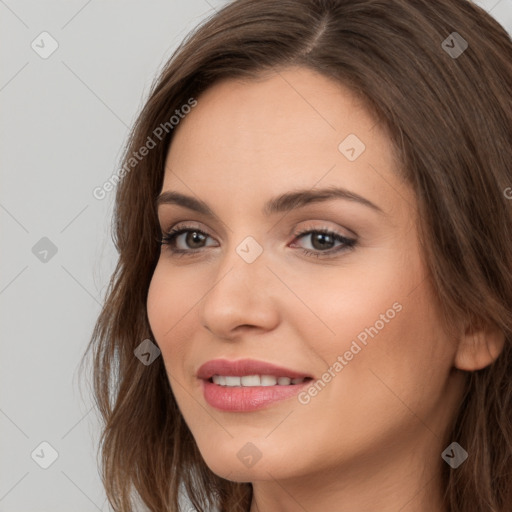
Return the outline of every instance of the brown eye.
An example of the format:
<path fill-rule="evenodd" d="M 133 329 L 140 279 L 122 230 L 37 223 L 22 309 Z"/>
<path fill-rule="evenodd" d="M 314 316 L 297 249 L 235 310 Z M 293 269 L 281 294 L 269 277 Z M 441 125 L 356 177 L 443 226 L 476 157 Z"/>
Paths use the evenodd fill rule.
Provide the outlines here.
<path fill-rule="evenodd" d="M 185 234 L 185 245 L 186 245 L 191 248 L 196 248 L 201 247 L 204 242 L 206 238 L 202 233 L 195 231 L 190 231 L 186 233 Z"/>
<path fill-rule="evenodd" d="M 297 240 L 310 240 L 309 247 L 302 246 L 302 250 L 305 254 L 320 257 L 329 257 L 352 248 L 356 245 L 357 240 L 346 237 L 338 233 L 327 230 L 317 229 L 319 230 L 310 230 L 298 233 L 295 234 L 294 247 L 298 244 Z"/>
<path fill-rule="evenodd" d="M 312 245 L 315 249 L 320 250 L 330 249 L 334 245 L 335 241 L 333 236 L 329 234 L 325 233 L 316 233 L 311 235 L 311 239 Z"/>
<path fill-rule="evenodd" d="M 172 252 L 180 253 L 193 252 L 207 246 L 206 241 L 211 238 L 208 234 L 201 230 L 196 228 L 185 228 L 173 229 L 168 232 L 163 234 L 160 243 L 163 245 L 169 245 Z"/>

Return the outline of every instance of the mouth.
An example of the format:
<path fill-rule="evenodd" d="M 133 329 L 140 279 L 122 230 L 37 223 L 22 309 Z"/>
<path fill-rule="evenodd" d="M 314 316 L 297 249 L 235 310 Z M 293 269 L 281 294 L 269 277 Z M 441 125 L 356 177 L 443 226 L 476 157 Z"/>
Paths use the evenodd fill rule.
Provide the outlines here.
<path fill-rule="evenodd" d="M 259 410 L 270 406 L 294 396 L 313 380 L 313 376 L 294 370 L 282 367 L 266 362 L 248 359 L 232 361 L 224 359 L 216 359 L 203 364 L 197 372 L 197 377 L 201 380 L 203 395 L 207 403 L 218 410 L 229 412 L 247 412 Z"/>

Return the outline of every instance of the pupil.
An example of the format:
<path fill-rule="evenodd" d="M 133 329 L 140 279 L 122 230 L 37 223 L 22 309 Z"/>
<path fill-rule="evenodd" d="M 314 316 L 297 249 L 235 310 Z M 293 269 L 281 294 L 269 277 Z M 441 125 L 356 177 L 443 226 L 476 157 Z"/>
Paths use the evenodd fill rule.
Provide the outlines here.
<path fill-rule="evenodd" d="M 322 233 L 317 234 L 313 236 L 313 241 L 312 245 L 317 249 L 324 249 L 327 247 L 325 246 L 330 246 L 333 242 L 332 237 L 331 235 Z M 320 245 L 316 246 L 317 242 Z"/>
<path fill-rule="evenodd" d="M 200 245 L 203 240 L 204 236 L 200 233 L 194 232 L 189 232 L 187 236 L 187 240 L 186 241 L 189 246 L 193 247 L 195 243 L 197 243 Z"/>

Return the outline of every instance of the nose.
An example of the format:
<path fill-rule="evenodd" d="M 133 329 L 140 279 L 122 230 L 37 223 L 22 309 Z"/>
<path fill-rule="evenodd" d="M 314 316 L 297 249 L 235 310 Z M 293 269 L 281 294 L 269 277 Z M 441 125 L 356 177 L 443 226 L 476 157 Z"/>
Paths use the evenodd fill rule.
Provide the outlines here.
<path fill-rule="evenodd" d="M 277 297 L 278 287 L 278 282 L 274 275 L 267 267 L 267 260 L 264 252 L 254 261 L 248 264 L 233 248 L 217 268 L 215 279 L 206 295 L 199 305 L 199 313 L 202 325 L 215 336 L 227 340 L 233 340 L 248 329 L 267 331 L 274 329 L 279 324 L 279 310 Z"/>

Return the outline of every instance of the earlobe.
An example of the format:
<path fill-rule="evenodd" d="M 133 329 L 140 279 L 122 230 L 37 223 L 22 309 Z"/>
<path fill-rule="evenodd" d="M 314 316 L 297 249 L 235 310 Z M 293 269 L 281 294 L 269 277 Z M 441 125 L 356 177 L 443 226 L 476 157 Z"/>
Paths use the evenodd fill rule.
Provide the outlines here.
<path fill-rule="evenodd" d="M 496 326 L 485 325 L 479 324 L 471 324 L 460 337 L 454 364 L 458 370 L 473 371 L 485 368 L 494 362 L 502 352 L 505 341 L 505 335 L 503 331 Z"/>

